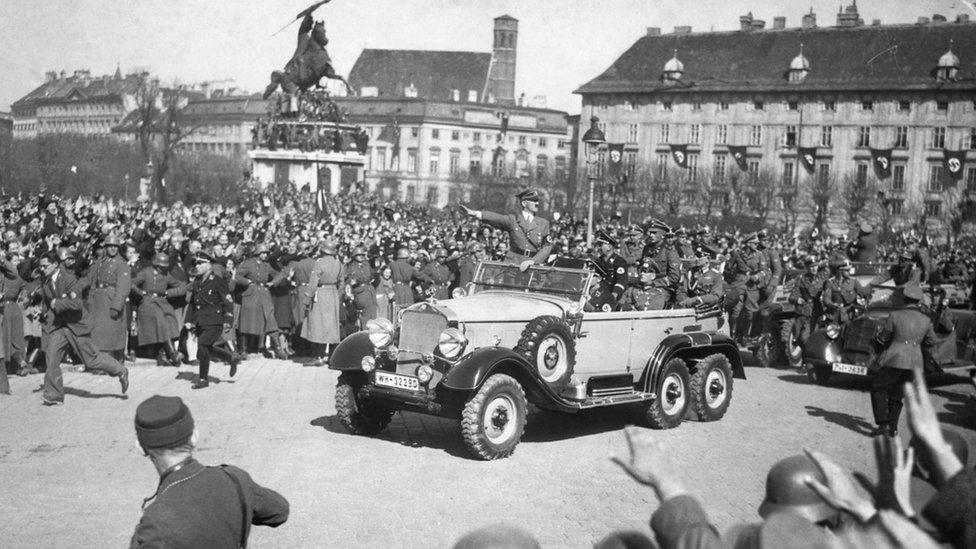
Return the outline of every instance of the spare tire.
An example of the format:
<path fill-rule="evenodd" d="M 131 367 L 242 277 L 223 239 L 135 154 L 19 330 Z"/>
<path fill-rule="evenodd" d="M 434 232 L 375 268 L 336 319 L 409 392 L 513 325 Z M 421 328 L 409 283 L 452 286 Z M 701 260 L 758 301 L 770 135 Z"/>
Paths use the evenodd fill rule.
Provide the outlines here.
<path fill-rule="evenodd" d="M 514 350 L 536 368 L 543 380 L 553 391 L 558 393 L 568 384 L 574 369 L 576 356 L 575 343 L 570 326 L 563 319 L 553 316 L 541 316 L 534 319 L 527 324 Z"/>

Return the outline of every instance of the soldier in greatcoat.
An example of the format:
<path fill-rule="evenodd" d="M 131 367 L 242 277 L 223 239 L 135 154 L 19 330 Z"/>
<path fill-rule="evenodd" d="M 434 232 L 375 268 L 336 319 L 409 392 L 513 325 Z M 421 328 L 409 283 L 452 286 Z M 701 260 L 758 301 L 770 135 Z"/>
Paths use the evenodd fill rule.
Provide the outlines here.
<path fill-rule="evenodd" d="M 390 266 L 393 280 L 396 299 L 396 305 L 401 309 L 407 307 L 415 302 L 411 283 L 417 281 L 421 281 L 430 283 L 432 280 L 427 274 L 415 268 L 409 258 L 409 251 L 405 248 L 399 248 L 396 253 L 396 258 Z"/>
<path fill-rule="evenodd" d="M 3 355 L 6 361 L 12 361 L 17 367 L 18 375 L 25 376 L 33 369 L 26 360 L 26 344 L 24 318 L 24 312 L 19 302 L 27 284 L 20 275 L 18 265 L 4 258 L 0 263 L 0 303 L 3 309 L 2 318 L 2 329 Z"/>
<path fill-rule="evenodd" d="M 675 293 L 680 282 L 681 273 L 680 260 L 674 250 L 666 245 L 664 236 L 668 229 L 666 225 L 655 219 L 646 228 L 647 242 L 643 250 L 640 266 L 640 271 L 652 274 L 651 285 L 654 289 L 654 306 L 658 309 L 666 308 L 674 299 Z"/>
<path fill-rule="evenodd" d="M 450 297 L 449 288 L 454 277 L 454 275 L 445 263 L 448 256 L 446 249 L 440 247 L 435 251 L 433 260 L 428 263 L 421 271 L 432 279 L 426 293 L 436 299 L 447 299 Z"/>
<path fill-rule="evenodd" d="M 468 244 L 467 253 L 458 260 L 458 287 L 466 291 L 468 290 L 467 285 L 473 281 L 475 276 L 478 264 L 485 259 L 485 248 L 482 243 L 475 241 Z"/>
<path fill-rule="evenodd" d="M 464 212 L 481 220 L 488 224 L 508 232 L 510 246 L 506 255 L 507 261 L 518 264 L 524 272 L 531 264 L 544 264 L 551 252 L 553 244 L 549 221 L 537 215 L 540 199 L 539 193 L 532 188 L 515 194 L 522 211 L 518 214 L 503 215 L 494 212 L 473 210 L 461 205 Z"/>
<path fill-rule="evenodd" d="M 265 352 L 265 336 L 270 335 L 276 358 L 287 358 L 281 347 L 278 338 L 278 328 L 275 318 L 270 288 L 285 283 L 287 275 L 275 271 L 267 261 L 269 250 L 266 244 L 260 243 L 256 247 L 254 256 L 245 260 L 237 267 L 235 276 L 249 283 L 241 295 L 241 306 L 238 330 L 248 346 L 240 349 L 242 353 L 255 348 Z"/>
<path fill-rule="evenodd" d="M 125 260 L 118 254 L 121 242 L 118 236 L 111 234 L 103 242 L 104 256 L 94 262 L 89 271 L 91 286 L 89 293 L 89 305 L 93 322 L 92 331 L 92 339 L 98 349 L 111 354 L 118 360 L 123 360 L 128 330 L 126 308 L 131 285 L 130 269 Z"/>
<path fill-rule="evenodd" d="M 376 291 L 373 285 L 373 271 L 367 259 L 365 246 L 357 245 L 352 252 L 352 259 L 346 266 L 346 280 L 352 290 L 354 307 L 356 312 L 360 329 L 364 329 L 367 322 L 377 317 L 377 306 Z"/>
<path fill-rule="evenodd" d="M 610 294 L 614 302 L 618 302 L 624 294 L 628 284 L 627 261 L 617 253 L 618 241 L 606 231 L 599 231 L 595 237 L 595 241 L 598 247 L 599 254 L 593 261 L 594 267 L 601 278 L 601 291 Z"/>
<path fill-rule="evenodd" d="M 871 402 L 878 435 L 896 436 L 903 403 L 903 388 L 905 383 L 911 381 L 914 371 L 918 370 L 920 376 L 924 368 L 924 359 L 923 350 L 930 349 L 936 342 L 936 337 L 931 319 L 918 307 L 924 295 L 917 283 L 908 283 L 904 288 L 905 309 L 891 312 L 884 321 L 883 328 L 878 337 L 879 342 L 886 347 L 878 356 L 879 369 L 872 382 Z"/>
<path fill-rule="evenodd" d="M 308 307 L 308 297 L 314 293 L 308 286 L 312 271 L 315 265 L 315 261 L 310 254 L 310 244 L 306 241 L 302 241 L 298 247 L 297 256 L 288 263 L 288 270 L 291 274 L 291 281 L 293 285 L 294 299 L 294 311 L 295 325 L 293 329 L 293 335 L 300 335 Z M 307 350 L 302 348 L 304 339 L 295 338 L 296 352 L 303 353 Z"/>
<path fill-rule="evenodd" d="M 169 300 L 186 294 L 188 283 L 182 283 L 169 273 L 171 260 L 167 254 L 160 252 L 155 255 L 151 266 L 143 268 L 132 280 L 133 291 L 141 297 L 136 316 L 138 339 L 139 346 L 156 346 L 157 366 L 179 366 L 184 356 L 174 349 L 173 340 L 179 338 L 181 321 Z"/>
<path fill-rule="evenodd" d="M 336 245 L 330 241 L 320 246 L 323 255 L 315 261 L 306 290 L 306 299 L 308 310 L 303 324 L 301 336 L 312 344 L 325 347 L 324 356 L 312 364 L 323 365 L 328 362 L 329 346 L 339 343 L 341 339 L 340 309 L 345 275 L 345 266 L 336 258 Z"/>

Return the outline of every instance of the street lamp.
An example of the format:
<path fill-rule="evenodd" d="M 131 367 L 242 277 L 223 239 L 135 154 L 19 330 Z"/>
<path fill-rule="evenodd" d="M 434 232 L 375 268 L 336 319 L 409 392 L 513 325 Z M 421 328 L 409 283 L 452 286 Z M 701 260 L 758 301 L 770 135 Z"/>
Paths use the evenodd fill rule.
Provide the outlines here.
<path fill-rule="evenodd" d="M 598 126 L 599 118 L 593 115 L 590 120 L 591 124 L 590 128 L 585 132 L 582 138 L 585 148 L 585 161 L 589 187 L 588 215 L 587 236 L 587 246 L 591 245 L 593 240 L 593 213 L 595 176 L 592 165 L 596 162 L 592 159 L 600 145 L 606 142 L 604 133 Z"/>

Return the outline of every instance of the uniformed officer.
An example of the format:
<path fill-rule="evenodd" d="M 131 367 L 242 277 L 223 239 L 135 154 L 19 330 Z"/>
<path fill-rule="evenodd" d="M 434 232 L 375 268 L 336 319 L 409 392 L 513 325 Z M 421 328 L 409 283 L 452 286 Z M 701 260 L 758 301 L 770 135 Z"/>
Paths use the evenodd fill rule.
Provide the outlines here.
<path fill-rule="evenodd" d="M 862 223 L 859 228 L 859 233 L 853 247 L 854 249 L 853 260 L 859 262 L 876 262 L 878 253 L 878 237 L 873 228 L 869 223 Z"/>
<path fill-rule="evenodd" d="M 643 248 L 643 233 L 639 227 L 635 226 L 631 226 L 626 230 L 625 237 L 620 244 L 619 253 L 629 265 L 639 265 Z"/>
<path fill-rule="evenodd" d="M 878 435 L 896 436 L 902 404 L 904 384 L 912 379 L 913 371 L 918 370 L 920 374 L 924 367 L 923 349 L 931 348 L 937 342 L 931 319 L 918 308 L 924 295 L 917 283 L 907 283 L 904 288 L 905 309 L 891 312 L 884 322 L 883 328 L 878 337 L 879 342 L 886 347 L 878 356 L 879 369 L 872 382 L 871 402 Z"/>
<path fill-rule="evenodd" d="M 284 283 L 288 273 L 281 273 L 274 270 L 268 262 L 269 248 L 265 243 L 259 243 L 255 248 L 253 256 L 243 261 L 236 270 L 236 278 L 245 280 L 249 283 L 241 295 L 241 303 L 238 329 L 243 340 L 240 348 L 240 352 L 247 352 L 251 349 L 267 352 L 265 345 L 266 335 L 270 338 L 275 357 L 281 359 L 287 358 L 278 338 L 278 329 L 270 288 Z"/>
<path fill-rule="evenodd" d="M 427 275 L 431 280 L 427 293 L 435 299 L 447 299 L 450 297 L 449 292 L 449 288 L 454 276 L 445 263 L 447 258 L 447 251 L 443 248 L 438 248 L 435 251 L 433 260 L 428 263 L 420 272 Z"/>
<path fill-rule="evenodd" d="M 642 311 L 661 310 L 665 308 L 670 299 L 670 294 L 666 288 L 660 285 L 662 278 L 658 276 L 650 260 L 645 260 L 637 271 L 637 282 L 628 286 L 621 299 L 619 307 L 623 310 L 631 310 Z"/>
<path fill-rule="evenodd" d="M 246 547 L 251 525 L 281 526 L 288 518 L 290 509 L 287 500 L 279 494 L 254 482 L 248 473 L 234 466 L 224 465 L 213 467 L 201 465 L 192 455 L 199 438 L 189 409 L 180 398 L 155 395 L 142 402 L 136 409 L 135 430 L 140 447 L 153 464 L 160 478 L 156 492 L 142 503 L 144 511 L 130 542 L 130 548 L 185 547 Z"/>
<path fill-rule="evenodd" d="M 822 309 L 821 299 L 825 283 L 825 278 L 820 271 L 820 264 L 818 259 L 812 255 L 804 258 L 803 263 L 805 270 L 803 274 L 796 278 L 793 289 L 787 301 L 794 305 L 796 314 L 793 325 L 793 335 L 797 345 L 802 346 L 806 341 L 813 329 L 816 319 L 820 316 Z"/>
<path fill-rule="evenodd" d="M 594 240 L 598 247 L 598 255 L 593 261 L 594 266 L 601 278 L 601 291 L 610 294 L 613 301 L 618 302 L 624 294 L 628 284 L 627 263 L 616 251 L 618 244 L 615 238 L 606 231 L 600 231 L 596 235 Z"/>
<path fill-rule="evenodd" d="M 733 251 L 726 268 L 730 271 L 731 281 L 730 286 L 736 290 L 739 297 L 734 304 L 730 313 L 730 328 L 733 333 L 733 338 L 742 343 L 751 336 L 754 328 L 758 328 L 758 323 L 756 317 L 760 307 L 760 289 L 765 287 L 768 279 L 768 268 L 765 257 L 758 249 L 759 237 L 753 233 L 744 238 L 741 249 Z"/>
<path fill-rule="evenodd" d="M 298 255 L 288 265 L 288 271 L 293 273 L 291 279 L 294 285 L 294 315 L 296 322 L 293 335 L 300 334 L 305 318 L 305 312 L 309 309 L 308 299 L 310 295 L 314 294 L 314 289 L 309 289 L 308 284 L 316 260 L 310 256 L 311 244 L 307 241 L 301 241 L 298 247 Z M 302 338 L 296 338 L 296 346 L 304 346 Z M 299 348 L 298 351 L 305 352 L 305 348 Z"/>
<path fill-rule="evenodd" d="M 824 310 L 829 322 L 841 325 L 851 320 L 859 300 L 863 301 L 871 296 L 871 289 L 862 285 L 852 277 L 854 269 L 849 260 L 843 259 L 833 259 L 830 265 L 832 276 L 826 281 L 822 295 Z"/>
<path fill-rule="evenodd" d="M 759 242 L 758 249 L 763 256 L 767 267 L 768 276 L 766 282 L 759 290 L 760 308 L 760 314 L 763 324 L 763 332 L 767 331 L 772 307 L 775 302 L 777 287 L 781 284 L 783 275 L 783 265 L 781 253 L 773 246 L 768 232 L 764 229 L 758 232 Z"/>
<path fill-rule="evenodd" d="M 513 215 L 504 215 L 493 212 L 472 210 L 461 204 L 462 210 L 467 214 L 475 217 L 490 225 L 506 230 L 509 234 L 510 247 L 507 256 L 508 261 L 520 265 L 520 269 L 525 272 L 531 264 L 544 264 L 551 252 L 553 242 L 548 221 L 537 215 L 540 198 L 538 192 L 533 189 L 528 189 L 515 195 L 521 207 L 521 213 Z"/>
<path fill-rule="evenodd" d="M 401 309 L 406 307 L 414 303 L 414 297 L 411 285 L 412 281 L 434 282 L 429 276 L 414 267 L 409 258 L 409 251 L 405 248 L 399 248 L 396 253 L 396 258 L 391 265 L 392 275 L 397 306 Z"/>
<path fill-rule="evenodd" d="M 653 220 L 646 226 L 647 242 L 642 253 L 641 270 L 653 274 L 653 287 L 659 289 L 657 299 L 664 298 L 664 304 L 658 308 L 665 308 L 669 302 L 673 302 L 674 296 L 680 283 L 681 271 L 680 259 L 674 250 L 665 244 L 665 235 L 669 230 L 667 226 L 658 220 Z"/>
<path fill-rule="evenodd" d="M 910 282 L 920 283 L 922 279 L 922 271 L 916 264 L 912 250 L 907 248 L 900 253 L 898 262 L 889 269 L 889 273 L 893 281 L 896 285 L 903 285 Z"/>
<path fill-rule="evenodd" d="M 92 285 L 89 294 L 89 305 L 93 322 L 92 331 L 92 340 L 99 350 L 110 354 L 119 361 L 123 360 L 128 330 L 126 308 L 131 285 L 130 270 L 124 258 L 119 255 L 120 239 L 114 234 L 109 234 L 103 243 L 105 255 L 94 262 L 90 269 L 89 276 Z"/>
<path fill-rule="evenodd" d="M 687 273 L 683 277 L 681 286 L 678 292 L 676 302 L 681 307 L 696 307 L 702 305 L 712 305 L 720 302 L 724 295 L 724 282 L 721 273 L 711 267 L 708 258 L 700 257 L 693 260 Z"/>
<path fill-rule="evenodd" d="M 695 257 L 694 248 L 693 248 L 689 239 L 687 230 L 683 227 L 679 227 L 673 232 L 674 238 L 673 247 L 679 258 L 680 259 L 687 259 Z"/>
<path fill-rule="evenodd" d="M 38 372 L 26 361 L 26 344 L 24 320 L 24 312 L 19 302 L 20 297 L 27 287 L 27 283 L 20 275 L 17 264 L 0 257 L 0 303 L 2 307 L 2 329 L 3 355 L 6 361 L 12 361 L 17 367 L 19 377 Z"/>
<path fill-rule="evenodd" d="M 132 280 L 133 288 L 141 297 L 136 317 L 139 346 L 155 345 L 159 347 L 157 354 L 157 366 L 179 366 L 183 356 L 173 348 L 173 340 L 179 336 L 180 328 L 180 321 L 168 298 L 185 295 L 188 284 L 182 283 L 169 273 L 170 259 L 167 254 L 160 252 L 153 257 L 152 266 L 142 269 Z"/>
<path fill-rule="evenodd" d="M 352 251 L 352 259 L 346 266 L 346 282 L 351 286 L 360 329 L 365 329 L 367 322 L 377 317 L 377 308 L 376 291 L 373 285 L 373 271 L 367 260 L 366 247 L 357 244 Z"/>
<path fill-rule="evenodd" d="M 187 307 L 186 324 L 187 328 L 193 327 L 197 337 L 197 359 L 199 363 L 199 374 L 197 382 L 193 386 L 194 390 L 209 387 L 209 371 L 211 352 L 222 352 L 217 346 L 224 331 L 229 329 L 233 321 L 233 301 L 231 297 L 227 280 L 215 273 L 213 266 L 215 259 L 208 254 L 201 252 L 195 256 L 194 260 L 197 277 L 189 286 L 190 299 Z M 228 358 L 231 378 L 237 373 L 238 357 L 231 352 Z"/>
<path fill-rule="evenodd" d="M 483 244 L 474 240 L 468 246 L 466 254 L 459 259 L 458 287 L 467 291 L 467 285 L 473 281 L 478 264 L 485 259 L 485 248 Z"/>

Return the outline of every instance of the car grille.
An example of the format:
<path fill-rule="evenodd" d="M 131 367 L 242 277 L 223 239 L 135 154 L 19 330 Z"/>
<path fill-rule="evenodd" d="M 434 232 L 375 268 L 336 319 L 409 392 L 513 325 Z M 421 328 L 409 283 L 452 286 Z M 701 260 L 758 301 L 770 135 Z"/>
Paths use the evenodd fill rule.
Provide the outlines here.
<path fill-rule="evenodd" d="M 435 310 L 426 311 L 407 311 L 402 314 L 398 347 L 403 351 L 411 351 L 419 353 L 433 353 L 439 342 L 440 333 L 447 328 L 447 319 Z"/>
<path fill-rule="evenodd" d="M 844 337 L 844 350 L 865 353 L 872 353 L 874 348 L 876 333 L 879 326 L 878 322 L 872 318 L 866 317 L 862 317 L 852 321 L 847 325 Z"/>

